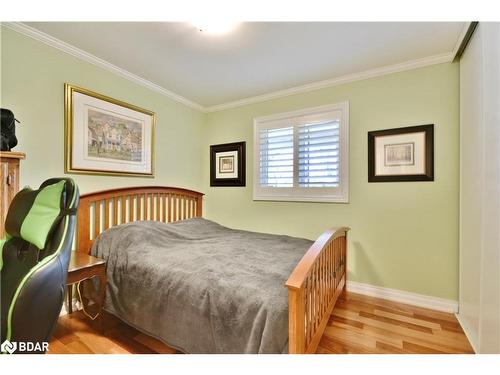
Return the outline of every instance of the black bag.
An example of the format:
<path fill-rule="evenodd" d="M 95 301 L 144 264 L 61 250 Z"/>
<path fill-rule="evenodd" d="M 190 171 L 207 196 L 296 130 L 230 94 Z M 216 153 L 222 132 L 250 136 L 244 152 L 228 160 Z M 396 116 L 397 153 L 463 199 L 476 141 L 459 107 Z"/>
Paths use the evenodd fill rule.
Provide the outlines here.
<path fill-rule="evenodd" d="M 0 151 L 9 151 L 16 146 L 18 142 L 15 133 L 15 123 L 20 121 L 15 119 L 13 112 L 7 109 L 2 108 L 0 109 L 1 119 L 0 130 L 1 136 Z"/>

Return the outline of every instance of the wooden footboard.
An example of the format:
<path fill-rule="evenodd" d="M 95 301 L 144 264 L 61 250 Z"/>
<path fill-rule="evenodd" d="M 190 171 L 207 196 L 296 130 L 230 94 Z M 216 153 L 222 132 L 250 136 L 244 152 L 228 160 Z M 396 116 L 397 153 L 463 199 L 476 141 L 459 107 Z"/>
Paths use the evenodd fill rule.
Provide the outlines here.
<path fill-rule="evenodd" d="M 286 283 L 289 295 L 289 354 L 311 353 L 315 352 L 325 329 L 334 306 L 346 283 L 346 257 L 347 235 L 349 228 L 341 227 L 330 229 L 322 234 L 305 254 L 292 273 Z"/>

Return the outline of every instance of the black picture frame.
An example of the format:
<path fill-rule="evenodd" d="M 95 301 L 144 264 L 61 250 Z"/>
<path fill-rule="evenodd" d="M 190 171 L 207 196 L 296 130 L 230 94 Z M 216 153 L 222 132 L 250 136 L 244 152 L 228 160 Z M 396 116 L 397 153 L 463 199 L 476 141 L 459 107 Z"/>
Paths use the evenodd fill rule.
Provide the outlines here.
<path fill-rule="evenodd" d="M 382 130 L 368 132 L 368 182 L 394 182 L 417 181 L 434 181 L 434 124 L 423 125 L 397 128 Z M 375 175 L 375 139 L 378 137 L 414 133 L 419 133 L 424 131 L 425 143 L 425 148 L 424 152 L 425 158 L 425 171 L 423 174 L 393 175 Z"/>
<path fill-rule="evenodd" d="M 246 186 L 246 142 L 236 142 L 232 143 L 220 144 L 210 146 L 210 186 L 216 187 L 219 186 Z M 237 167 L 237 178 L 216 178 L 216 169 L 220 166 L 216 159 L 217 153 L 225 152 L 229 152 L 231 151 L 236 151 L 238 156 Z"/>

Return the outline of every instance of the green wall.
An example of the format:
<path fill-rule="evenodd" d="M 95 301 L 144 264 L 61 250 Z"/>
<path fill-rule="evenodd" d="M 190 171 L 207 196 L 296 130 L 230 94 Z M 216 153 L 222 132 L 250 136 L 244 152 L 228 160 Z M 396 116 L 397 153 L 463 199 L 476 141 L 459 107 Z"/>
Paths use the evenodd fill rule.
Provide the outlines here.
<path fill-rule="evenodd" d="M 1 28 L 1 106 L 12 109 L 22 123 L 18 128 L 19 145 L 15 148 L 28 154 L 21 167 L 21 185 L 36 186 L 47 177 L 64 175 L 64 153 L 63 86 L 66 81 L 154 111 L 157 115 L 156 140 L 156 178 L 145 178 L 73 175 L 83 192 L 123 186 L 152 184 L 178 186 L 205 191 L 205 216 L 230 227 L 292 235 L 314 239 L 326 228 L 338 225 L 351 226 L 349 246 L 349 276 L 351 280 L 456 300 L 458 293 L 459 85 L 459 69 L 457 64 L 442 64 L 314 91 L 209 114 L 200 113 L 150 90 L 6 28 Z M 282 202 L 253 202 L 252 197 L 253 117 L 350 100 L 350 200 L 349 204 Z M 435 123 L 435 182 L 367 183 L 367 131 L 429 123 Z M 209 145 L 243 140 L 247 142 L 247 188 L 209 188 Z"/>
<path fill-rule="evenodd" d="M 204 191 L 206 195 L 206 217 L 227 226 L 257 231 L 286 234 L 314 239 L 326 228 L 341 225 L 351 227 L 348 255 L 349 278 L 355 281 L 455 300 L 458 296 L 458 219 L 459 167 L 459 64 L 441 64 L 428 67 L 389 75 L 208 114 L 203 136 Z M 253 169 L 253 117 L 338 102 L 350 100 L 350 200 L 349 204 L 252 201 Z M 367 131 L 423 124 L 435 123 L 435 182 L 367 183 Z M 236 141 L 247 141 L 247 187 L 209 187 L 209 145 Z"/>
<path fill-rule="evenodd" d="M 155 147 L 156 161 L 154 178 L 72 175 L 79 185 L 81 192 L 86 192 L 124 186 L 157 185 L 167 185 L 197 189 L 201 189 L 201 139 L 199 135 L 205 120 L 205 115 L 173 100 L 91 64 L 78 59 L 35 40 L 3 27 L 1 35 L 2 60 L 0 81 L 1 89 L 1 106 L 12 110 L 21 122 L 16 131 L 19 143 L 15 150 L 27 153 L 26 160 L 22 161 L 21 174 L 21 186 L 28 185 L 35 187 L 50 176 L 64 176 L 64 83 L 71 83 L 156 112 Z"/>

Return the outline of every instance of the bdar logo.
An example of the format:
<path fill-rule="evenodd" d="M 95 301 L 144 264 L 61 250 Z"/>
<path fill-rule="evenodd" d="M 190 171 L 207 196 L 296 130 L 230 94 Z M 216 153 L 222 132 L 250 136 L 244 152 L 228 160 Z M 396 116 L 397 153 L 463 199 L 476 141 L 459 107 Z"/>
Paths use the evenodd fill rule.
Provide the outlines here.
<path fill-rule="evenodd" d="M 15 352 L 17 348 L 17 343 L 15 342 L 11 342 L 7 340 L 3 342 L 0 347 L 0 350 L 2 353 L 7 352 L 10 354 L 14 353 Z"/>

